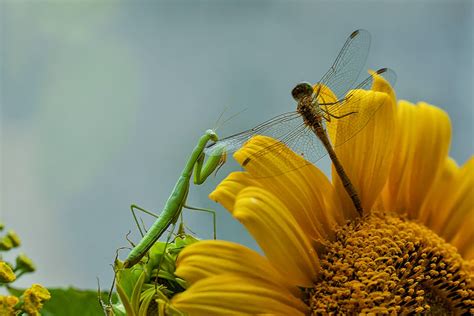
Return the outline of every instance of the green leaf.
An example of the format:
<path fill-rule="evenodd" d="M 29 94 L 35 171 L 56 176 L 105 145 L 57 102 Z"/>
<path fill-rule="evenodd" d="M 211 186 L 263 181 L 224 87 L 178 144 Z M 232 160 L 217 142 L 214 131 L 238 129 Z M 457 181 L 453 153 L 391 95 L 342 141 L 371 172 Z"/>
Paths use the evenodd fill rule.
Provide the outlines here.
<path fill-rule="evenodd" d="M 125 294 L 129 297 L 133 296 L 132 295 L 133 290 L 137 281 L 142 277 L 143 271 L 143 267 L 140 265 L 135 265 L 134 267 L 127 269 L 119 268 L 117 274 L 117 281 L 120 285 Z"/>
<path fill-rule="evenodd" d="M 75 316 L 73 315 L 88 316 L 103 316 L 104 314 L 98 300 L 97 291 L 93 290 L 82 290 L 71 288 L 64 289 L 58 288 L 48 289 L 51 295 L 51 300 L 45 302 L 40 314 L 44 316 L 62 315 Z M 24 291 L 24 290 L 12 288 L 8 288 L 8 291 L 13 295 L 20 296 Z M 101 296 L 106 299 L 108 293 L 103 292 Z M 112 299 L 113 302 L 117 302 L 117 298 L 115 295 Z"/>
<path fill-rule="evenodd" d="M 127 315 L 132 316 L 135 314 L 133 308 L 129 299 L 127 295 L 123 289 L 120 285 L 121 284 L 117 284 L 116 286 L 118 294 L 121 300 L 123 307 L 124 307 L 127 314 Z"/>
<path fill-rule="evenodd" d="M 146 276 L 146 272 L 144 270 L 136 283 L 132 293 L 131 299 L 130 299 L 133 310 L 139 310 L 140 302 L 140 292 L 141 294 L 143 284 Z"/>

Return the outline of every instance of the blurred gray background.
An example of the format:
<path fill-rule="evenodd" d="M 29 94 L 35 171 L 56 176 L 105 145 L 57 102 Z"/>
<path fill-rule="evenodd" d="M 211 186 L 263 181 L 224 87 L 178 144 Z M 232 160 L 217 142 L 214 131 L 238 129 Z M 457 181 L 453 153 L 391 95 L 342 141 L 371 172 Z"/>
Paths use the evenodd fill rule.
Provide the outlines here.
<path fill-rule="evenodd" d="M 227 135 L 250 127 L 277 114 L 293 109 L 294 105 L 289 93 L 294 84 L 302 80 L 315 82 L 325 73 L 350 33 L 357 28 L 368 29 L 372 35 L 372 46 L 366 68 L 392 67 L 398 74 L 396 91 L 399 98 L 415 102 L 424 100 L 448 111 L 453 124 L 452 156 L 462 164 L 474 153 L 473 134 L 473 1 L 253 1 L 145 1 L 124 2 L 77 1 L 59 2 L 3 0 L 0 5 L 1 39 L 0 43 L 1 131 L 1 220 L 18 232 L 24 243 L 22 249 L 37 263 L 38 272 L 21 280 L 20 284 L 27 285 L 34 281 L 50 286 L 73 285 L 84 288 L 95 288 L 98 275 L 104 287 L 110 283 L 115 249 L 127 245 L 125 234 L 131 229 L 133 240 L 139 240 L 129 209 L 129 204 L 134 203 L 159 212 L 195 143 L 204 130 L 215 126 L 217 118 L 227 107 L 226 117 L 247 109 L 219 130 L 219 135 Z M 232 219 L 225 210 L 208 200 L 207 195 L 227 173 L 239 167 L 232 161 L 203 186 L 190 188 L 189 205 L 216 208 L 218 219 L 218 237 L 257 247 L 241 225 Z M 186 213 L 186 224 L 202 238 L 212 238 L 212 220 L 207 215 Z M 325 158 L 318 165 L 328 172 L 330 163 Z M 143 215 L 144 220 L 149 226 L 154 220 Z"/>

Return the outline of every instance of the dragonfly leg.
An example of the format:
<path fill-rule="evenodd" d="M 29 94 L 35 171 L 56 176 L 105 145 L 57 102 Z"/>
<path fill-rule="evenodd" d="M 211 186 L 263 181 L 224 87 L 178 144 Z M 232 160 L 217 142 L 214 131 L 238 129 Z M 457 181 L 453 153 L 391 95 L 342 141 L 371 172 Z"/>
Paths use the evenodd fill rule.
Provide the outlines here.
<path fill-rule="evenodd" d="M 348 113 L 347 113 L 340 116 L 335 115 L 330 113 L 327 113 L 328 115 L 337 119 L 339 119 L 347 116 L 353 114 L 357 113 L 357 111 L 353 111 Z"/>
<path fill-rule="evenodd" d="M 344 100 L 345 102 L 345 98 L 332 102 L 322 103 L 317 103 L 321 106 L 325 106 L 339 104 L 343 102 Z"/>
<path fill-rule="evenodd" d="M 328 112 L 326 108 L 322 108 L 322 107 L 320 108 L 322 112 L 322 116 L 326 121 L 331 122 L 331 117 Z"/>
<path fill-rule="evenodd" d="M 335 115 L 330 113 L 326 108 L 320 107 L 321 111 L 327 115 L 328 117 L 323 116 L 326 120 L 330 122 L 330 117 L 332 117 L 338 119 L 345 117 L 349 115 L 357 113 L 357 111 L 353 111 L 342 115 L 340 116 Z"/>
<path fill-rule="evenodd" d="M 214 241 L 216 238 L 216 213 L 214 210 L 210 209 L 200 208 L 183 205 L 184 208 L 191 210 L 199 211 L 209 213 L 212 215 L 213 219 L 213 233 Z"/>

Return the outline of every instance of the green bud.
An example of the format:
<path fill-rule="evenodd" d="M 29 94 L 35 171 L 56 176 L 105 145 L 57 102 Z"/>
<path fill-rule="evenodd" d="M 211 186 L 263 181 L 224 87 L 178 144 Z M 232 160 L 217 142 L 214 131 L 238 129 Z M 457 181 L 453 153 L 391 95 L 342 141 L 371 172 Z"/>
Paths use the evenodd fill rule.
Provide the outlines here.
<path fill-rule="evenodd" d="M 21 241 L 19 237 L 14 230 L 9 230 L 6 236 L 7 237 L 12 241 L 12 243 L 13 247 L 17 247 L 21 245 Z"/>
<path fill-rule="evenodd" d="M 0 238 L 0 250 L 7 251 L 5 250 L 9 250 L 13 248 L 13 244 L 12 240 L 7 236 L 3 236 L 5 237 Z"/>
<path fill-rule="evenodd" d="M 37 269 L 36 268 L 32 260 L 24 254 L 20 254 L 16 259 L 16 270 L 22 271 L 25 272 L 33 272 Z"/>

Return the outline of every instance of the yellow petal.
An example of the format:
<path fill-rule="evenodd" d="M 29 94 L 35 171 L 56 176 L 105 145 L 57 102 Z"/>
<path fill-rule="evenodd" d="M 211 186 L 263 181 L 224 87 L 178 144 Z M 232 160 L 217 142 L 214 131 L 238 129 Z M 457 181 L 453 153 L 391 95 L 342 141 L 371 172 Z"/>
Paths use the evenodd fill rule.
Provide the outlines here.
<path fill-rule="evenodd" d="M 185 279 L 190 285 L 202 279 L 216 275 L 227 274 L 233 274 L 243 276 L 249 279 L 261 279 L 281 287 L 282 291 L 287 291 L 297 296 L 301 296 L 301 292 L 297 287 L 290 285 L 288 281 L 279 273 L 275 269 L 268 261 L 268 260 L 256 252 L 246 247 L 239 244 L 226 241 L 210 240 L 196 243 L 187 247 L 180 253 L 175 274 Z"/>
<path fill-rule="evenodd" d="M 248 186 L 256 186 L 264 188 L 278 197 L 291 211 L 295 218 L 307 235 L 314 239 L 332 239 L 334 227 L 345 223 L 345 219 L 342 217 L 340 204 L 336 197 L 334 189 L 324 174 L 318 169 L 308 162 L 304 162 L 302 167 L 284 173 L 280 172 L 281 165 L 285 168 L 294 161 L 299 164 L 304 160 L 299 156 L 287 149 L 287 155 L 282 155 L 277 152 L 270 152 L 253 160 L 253 163 L 246 166 L 248 173 L 232 174 L 227 178 L 211 193 L 210 198 L 220 203 L 232 212 L 235 198 L 239 191 Z M 262 136 L 255 136 L 245 146 L 234 155 L 237 161 L 241 163 L 248 157 L 267 148 L 276 140 Z M 255 169 L 264 170 L 274 176 L 253 178 Z"/>
<path fill-rule="evenodd" d="M 449 217 L 449 205 L 451 202 L 451 198 L 457 190 L 457 184 L 459 177 L 459 168 L 454 160 L 448 157 L 444 162 L 441 172 L 439 172 L 424 201 L 421 207 L 418 220 L 423 224 L 428 227 L 439 235 L 443 228 Z"/>
<path fill-rule="evenodd" d="M 355 90 L 352 98 L 357 101 L 345 105 L 358 112 L 340 119 L 332 119 L 326 126 L 334 144 L 338 144 L 338 139 L 347 139 L 347 133 L 356 134 L 353 138 L 341 145 L 336 147 L 335 151 L 345 171 L 358 194 L 365 212 L 369 212 L 383 188 L 387 178 L 391 159 L 394 151 L 395 107 L 395 101 L 393 96 L 383 92 L 359 90 Z M 338 192 L 348 216 L 353 217 L 357 214 L 348 194 L 345 189 L 333 165 L 333 182 Z M 375 80 L 378 89 L 392 91 L 378 81 L 382 80 L 378 75 Z"/>
<path fill-rule="evenodd" d="M 472 259 L 469 255 L 474 253 L 474 228 L 474 158 L 472 158 L 460 169 L 452 158 L 448 158 L 445 162 L 442 170 L 438 175 L 432 185 L 421 208 L 420 213 L 419 221 L 445 239 L 457 248 L 459 253 L 466 259 Z"/>
<path fill-rule="evenodd" d="M 263 314 L 286 315 L 305 315 L 309 309 L 302 301 L 281 290 L 272 283 L 268 283 L 260 279 L 247 278 L 236 275 L 218 275 L 209 278 L 203 279 L 195 283 L 184 292 L 174 296 L 171 304 L 179 310 L 185 312 L 190 315 L 197 316 L 203 315 L 207 316 L 216 315 L 250 315 Z"/>
<path fill-rule="evenodd" d="M 474 273 L 474 247 L 472 245 L 467 249 L 468 251 L 462 256 L 467 260 L 469 260 L 471 268 L 471 272 Z"/>
<path fill-rule="evenodd" d="M 272 178 L 276 175 L 301 172 L 300 168 L 310 164 L 302 157 L 294 153 L 287 147 L 282 145 L 279 141 L 267 136 L 257 135 L 248 141 L 241 149 L 234 153 L 234 159 L 247 170 L 250 174 L 256 178 L 263 178 L 268 177 Z"/>
<path fill-rule="evenodd" d="M 265 190 L 257 187 L 248 187 L 240 192 L 237 198 L 233 215 L 247 228 L 259 245 L 273 266 L 293 284 L 298 286 L 307 287 L 312 285 L 320 268 L 318 258 L 315 250 L 312 246 L 310 240 L 298 224 L 288 209 L 277 197 Z"/>
<path fill-rule="evenodd" d="M 398 110 L 397 134 L 394 155 L 387 185 L 384 189 L 384 203 L 387 209 L 407 213 L 410 218 L 418 218 L 421 205 L 424 201 L 429 189 L 437 175 L 441 171 L 448 152 L 451 134 L 451 128 L 449 118 L 443 110 L 422 102 L 416 106 L 406 101 L 399 101 Z"/>
<path fill-rule="evenodd" d="M 470 212 L 459 226 L 456 229 L 456 235 L 448 242 L 456 247 L 459 253 L 466 260 L 470 260 L 474 259 L 474 228 L 473 230 L 474 224 L 474 220 L 473 211 L 472 208 Z M 471 201 L 472 206 L 473 201 Z"/>
<path fill-rule="evenodd" d="M 445 239 L 450 242 L 460 230 L 461 226 L 467 222 L 474 223 L 474 156 L 460 169 L 458 180 L 456 184 L 456 189 L 451 195 L 446 197 L 449 201 L 449 203 L 446 210 L 442 210 L 450 214 L 447 220 L 444 224 L 440 234 Z M 456 239 L 456 243 L 463 246 L 466 241 L 462 237 L 464 236 L 458 236 Z M 474 231 L 473 226 L 470 226 L 470 231 Z M 467 242 L 472 243 L 472 239 L 467 239 Z M 463 235 L 467 238 L 469 236 Z"/>
<path fill-rule="evenodd" d="M 378 75 L 373 71 L 369 71 L 369 72 L 373 77 L 374 80 L 371 89 L 372 91 L 383 92 L 388 94 L 391 99 L 395 102 L 396 102 L 396 96 L 395 92 L 389 82 L 383 77 L 379 75 Z"/>
<path fill-rule="evenodd" d="M 232 172 L 218 185 L 214 191 L 210 193 L 209 198 L 225 207 L 228 211 L 232 213 L 234 208 L 234 205 L 236 197 L 241 190 L 248 186 L 257 185 L 253 178 L 252 178 L 245 172 Z"/>

